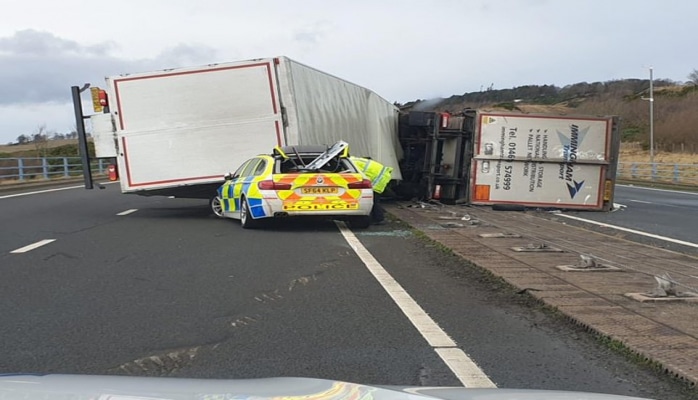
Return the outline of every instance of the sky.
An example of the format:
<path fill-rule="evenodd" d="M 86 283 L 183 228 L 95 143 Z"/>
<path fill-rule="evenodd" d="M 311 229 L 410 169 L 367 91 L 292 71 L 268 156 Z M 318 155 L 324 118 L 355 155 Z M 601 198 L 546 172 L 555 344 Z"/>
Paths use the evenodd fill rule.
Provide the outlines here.
<path fill-rule="evenodd" d="M 2 0 L 0 18 L 0 144 L 14 142 L 20 134 L 33 135 L 43 126 L 47 132 L 68 133 L 75 125 L 69 87 L 86 83 L 104 87 L 104 76 L 278 56 L 285 56 L 371 89 L 392 103 L 446 97 L 491 87 L 498 89 L 534 84 L 551 84 L 562 87 L 569 84 L 631 78 L 647 79 L 652 66 L 655 78 L 686 82 L 688 74 L 698 67 L 698 54 L 694 26 L 698 8 L 698 0 L 449 0 L 121 0 L 117 1 L 39 0 Z M 89 106 L 89 90 L 83 100 Z"/>

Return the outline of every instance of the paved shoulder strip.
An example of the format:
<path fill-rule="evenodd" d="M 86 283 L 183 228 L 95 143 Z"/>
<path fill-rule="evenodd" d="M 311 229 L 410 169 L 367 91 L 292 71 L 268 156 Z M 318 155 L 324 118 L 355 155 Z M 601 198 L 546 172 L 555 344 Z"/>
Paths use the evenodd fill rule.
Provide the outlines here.
<path fill-rule="evenodd" d="M 45 239 L 32 244 L 31 244 L 15 250 L 11 251 L 10 253 L 14 254 L 25 253 L 50 243 L 56 240 L 57 239 Z"/>
<path fill-rule="evenodd" d="M 457 345 L 421 307 L 382 266 L 362 244 L 349 228 L 342 222 L 337 221 L 337 224 L 344 238 L 376 279 L 414 326 L 465 387 L 474 388 L 495 388 L 496 386 L 489 378 L 464 351 L 457 347 Z"/>

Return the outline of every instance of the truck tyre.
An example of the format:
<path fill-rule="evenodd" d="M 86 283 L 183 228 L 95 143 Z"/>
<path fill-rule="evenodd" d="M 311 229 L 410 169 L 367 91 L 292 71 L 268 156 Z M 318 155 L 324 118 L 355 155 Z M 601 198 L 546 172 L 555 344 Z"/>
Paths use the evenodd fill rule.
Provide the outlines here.
<path fill-rule="evenodd" d="M 215 216 L 219 217 L 223 217 L 222 202 L 219 196 L 216 195 L 210 199 L 210 205 L 211 209 Z"/>
<path fill-rule="evenodd" d="M 362 216 L 358 217 L 352 217 L 349 222 L 352 228 L 361 229 L 365 229 L 369 227 L 371 223 L 371 217 L 369 216 Z"/>
<path fill-rule="evenodd" d="M 241 227 L 244 229 L 253 229 L 259 225 L 259 221 L 254 219 L 251 214 L 249 206 L 247 200 L 243 197 L 241 200 L 240 217 Z"/>

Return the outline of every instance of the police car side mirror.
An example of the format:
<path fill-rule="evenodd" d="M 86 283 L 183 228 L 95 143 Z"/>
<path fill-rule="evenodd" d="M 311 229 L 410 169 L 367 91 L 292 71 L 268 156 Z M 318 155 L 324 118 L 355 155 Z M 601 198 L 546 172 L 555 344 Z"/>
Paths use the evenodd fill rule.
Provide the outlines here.
<path fill-rule="evenodd" d="M 224 179 L 227 181 L 232 180 L 232 174 L 229 172 L 224 175 Z"/>

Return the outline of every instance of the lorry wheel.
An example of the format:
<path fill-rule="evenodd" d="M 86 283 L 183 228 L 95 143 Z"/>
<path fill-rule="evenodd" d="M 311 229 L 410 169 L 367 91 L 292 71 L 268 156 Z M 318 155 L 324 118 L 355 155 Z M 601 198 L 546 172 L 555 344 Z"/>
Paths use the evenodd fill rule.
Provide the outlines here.
<path fill-rule="evenodd" d="M 210 206 L 213 213 L 218 217 L 223 217 L 222 202 L 219 196 L 215 196 L 210 199 Z"/>
<path fill-rule="evenodd" d="M 369 227 L 371 223 L 371 217 L 369 216 L 362 216 L 358 217 L 354 217 L 349 220 L 351 227 L 358 229 L 365 229 Z"/>
<path fill-rule="evenodd" d="M 244 229 L 253 229 L 259 225 L 259 221 L 254 219 L 251 215 L 248 203 L 246 199 L 242 198 L 241 202 L 240 215 L 241 227 Z"/>

